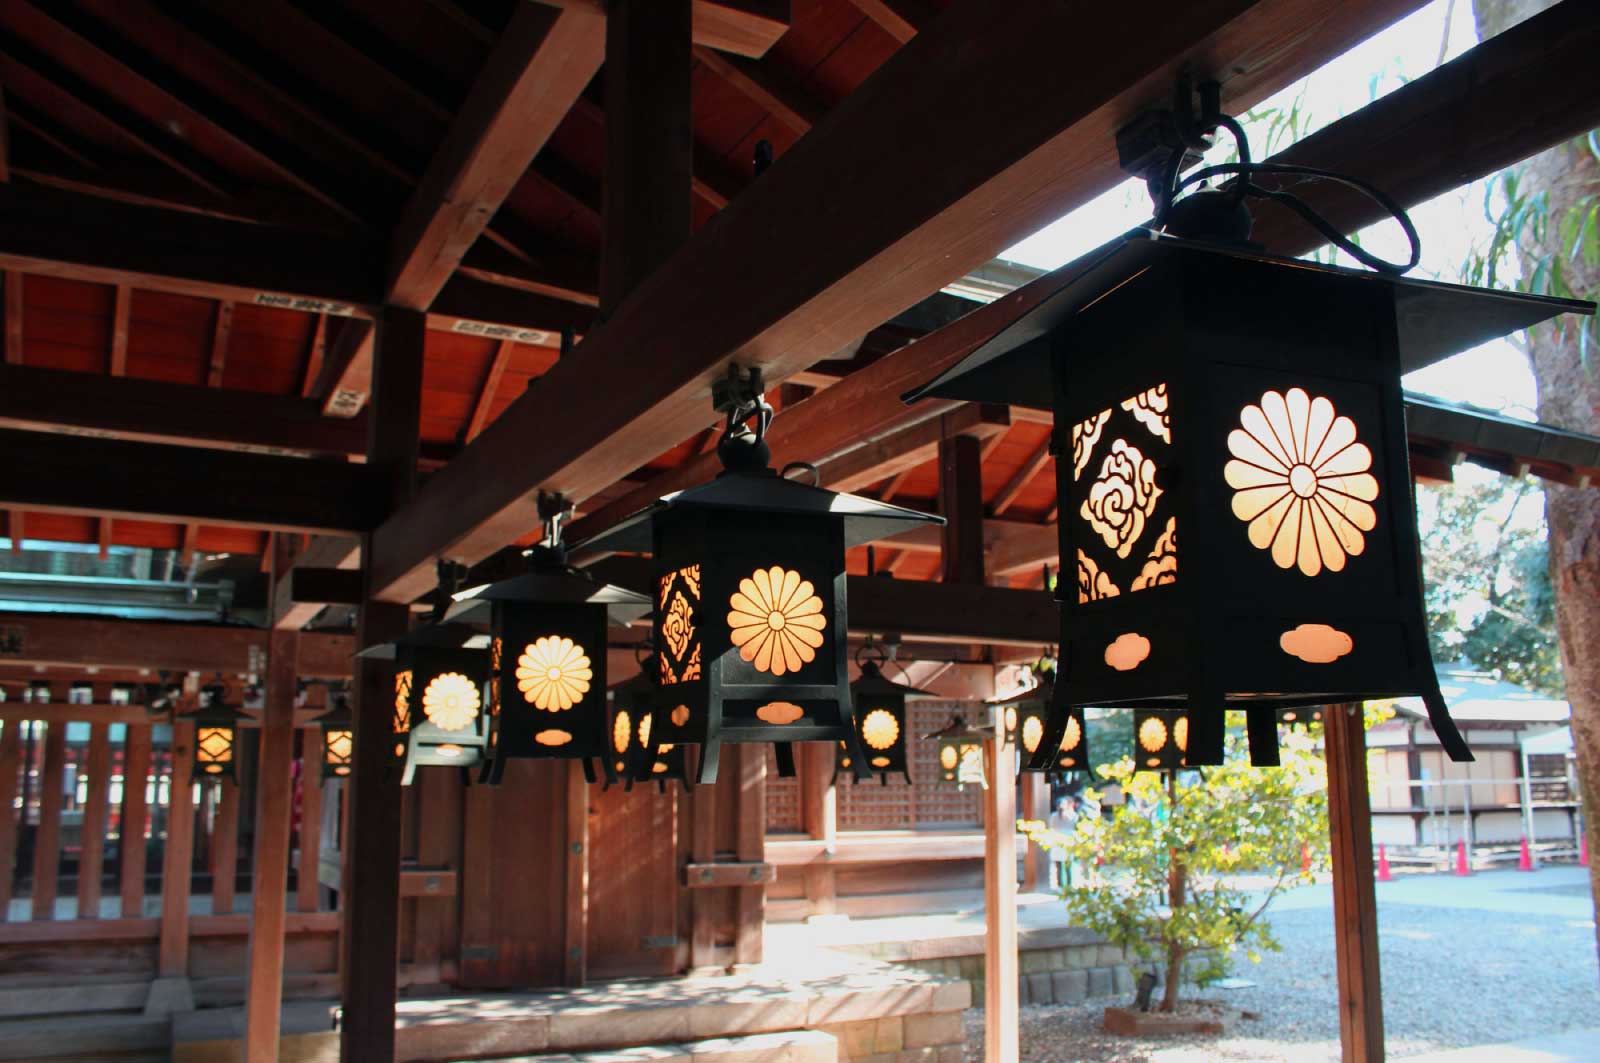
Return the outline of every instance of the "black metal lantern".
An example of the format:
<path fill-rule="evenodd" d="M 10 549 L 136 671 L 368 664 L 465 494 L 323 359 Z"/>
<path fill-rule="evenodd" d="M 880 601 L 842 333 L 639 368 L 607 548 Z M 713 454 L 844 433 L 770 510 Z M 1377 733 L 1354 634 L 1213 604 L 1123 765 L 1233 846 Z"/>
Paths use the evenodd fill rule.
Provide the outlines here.
<path fill-rule="evenodd" d="M 1276 720 L 1278 724 L 1291 727 L 1304 727 L 1309 728 L 1312 724 L 1323 722 L 1323 709 L 1319 706 L 1279 708 L 1276 713 Z"/>
<path fill-rule="evenodd" d="M 1000 703 L 1007 708 L 1015 708 L 1017 715 L 1016 741 L 1023 771 L 1053 774 L 1088 769 L 1088 749 L 1084 707 L 1067 704 L 1063 693 L 1056 681 L 1056 668 L 1044 667 L 1038 671 L 1039 684 Z"/>
<path fill-rule="evenodd" d="M 796 482 L 771 470 L 763 434 L 773 412 L 762 399 L 759 372 L 747 378 L 718 382 L 717 409 L 727 412 L 727 428 L 717 449 L 726 471 L 711 482 L 669 495 L 584 544 L 595 549 L 653 554 L 655 607 L 653 643 L 657 650 L 659 691 L 656 724 L 661 742 L 700 744 L 700 782 L 715 781 L 721 743 L 778 743 L 780 773 L 793 774 L 792 741 L 850 741 L 854 733 L 847 670 L 845 549 L 941 518 Z M 753 431 L 743 423 L 753 416 L 758 426 Z"/>
<path fill-rule="evenodd" d="M 401 768 L 403 786 L 410 784 L 419 765 L 469 768 L 484 761 L 488 731 L 481 692 L 489 670 L 488 636 L 463 624 L 440 623 L 417 628 L 398 639 L 365 649 L 359 657 L 393 661 L 392 750 L 394 761 Z"/>
<path fill-rule="evenodd" d="M 609 773 L 606 697 L 608 624 L 627 624 L 649 612 L 649 598 L 624 588 L 602 583 L 567 565 L 559 528 L 567 506 L 558 496 L 543 496 L 540 503 L 548 531 L 546 542 L 529 552 L 529 571 L 516 577 L 458 592 L 447 616 L 451 621 L 489 625 L 492 634 L 486 692 L 489 747 L 483 779 L 494 784 L 501 780 L 507 759 L 582 759 L 587 780 L 596 781 L 596 761 Z"/>
<path fill-rule="evenodd" d="M 655 781 L 663 792 L 669 781 L 679 781 L 687 792 L 690 787 L 685 746 L 659 743 L 654 740 L 655 702 L 655 663 L 653 657 L 647 657 L 641 664 L 641 673 L 609 691 L 612 705 L 607 728 L 609 752 L 607 784 L 622 779 L 626 790 L 631 790 L 634 783 Z"/>
<path fill-rule="evenodd" d="M 860 778 L 854 769 L 857 762 L 862 762 L 867 770 L 878 775 L 881 783 L 887 786 L 890 774 L 899 773 L 907 784 L 912 782 L 909 769 L 909 744 L 907 705 L 910 701 L 935 697 L 932 693 L 886 678 L 877 660 L 867 659 L 861 662 L 859 677 L 850 685 L 856 741 L 842 740 L 837 744 L 835 775 L 845 771 L 851 778 Z M 883 658 L 887 663 L 893 660 L 892 651 Z"/>
<path fill-rule="evenodd" d="M 1176 770 L 1185 766 L 1190 734 L 1189 713 L 1137 708 L 1134 712 L 1134 746 L 1133 753 L 1136 770 Z"/>
<path fill-rule="evenodd" d="M 925 736 L 925 740 L 936 742 L 940 781 L 964 788 L 968 785 L 977 785 L 987 790 L 988 784 L 984 766 L 983 743 L 995 739 L 995 730 L 989 727 L 974 727 L 967 724 L 962 716 L 957 713 L 946 726 Z"/>
<path fill-rule="evenodd" d="M 234 779 L 240 723 L 244 716 L 239 710 L 226 704 L 226 688 L 219 685 L 203 687 L 199 694 L 199 706 L 196 711 L 180 718 L 195 724 L 194 761 L 194 773 L 197 778 L 213 777 Z"/>
<path fill-rule="evenodd" d="M 1187 764 L 1221 763 L 1225 708 L 1246 708 L 1253 761 L 1276 763 L 1275 709 L 1403 695 L 1421 696 L 1442 744 L 1455 760 L 1472 757 L 1444 706 L 1428 649 L 1400 382 L 1402 373 L 1565 311 L 1592 311 L 1591 304 L 1490 291 L 1325 266 L 1137 230 L 1099 249 L 1074 279 L 910 398 L 933 396 L 1039 407 L 1046 395 L 1054 412 L 1062 561 L 1077 573 L 1056 591 L 1062 606 L 1062 674 L 1067 704 L 1175 709 L 1192 706 Z M 1067 718 L 1052 720 L 1055 743 Z"/>
<path fill-rule="evenodd" d="M 318 719 L 323 738 L 322 775 L 324 779 L 343 778 L 349 776 L 353 768 L 353 725 L 352 716 L 347 699 L 342 695 L 337 695 L 334 707 Z"/>

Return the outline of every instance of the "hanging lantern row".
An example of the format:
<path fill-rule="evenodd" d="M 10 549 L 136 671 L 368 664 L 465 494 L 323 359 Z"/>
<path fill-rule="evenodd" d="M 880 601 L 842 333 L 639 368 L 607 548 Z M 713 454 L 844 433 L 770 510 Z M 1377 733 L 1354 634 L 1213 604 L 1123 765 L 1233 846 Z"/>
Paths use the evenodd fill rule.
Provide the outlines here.
<path fill-rule="evenodd" d="M 1250 172 L 1248 145 L 1239 134 L 1242 163 L 1191 175 L 1243 174 L 1227 191 L 1200 192 L 1173 202 L 1176 154 L 1157 210 L 1170 232 L 1135 230 L 1095 250 L 1075 278 L 940 376 L 906 395 L 1051 409 L 1060 507 L 1060 556 L 1076 575 L 1060 583 L 1063 694 L 1049 732 L 1062 734 L 1066 709 L 1090 705 L 1141 709 L 1187 710 L 1186 764 L 1221 763 L 1226 709 L 1245 710 L 1253 763 L 1277 763 L 1276 711 L 1409 694 L 1421 697 L 1442 745 L 1455 761 L 1472 758 L 1444 704 L 1428 647 L 1401 386 L 1401 374 L 1565 312 L 1593 313 L 1594 304 L 1401 278 L 1398 267 L 1363 259 L 1390 272 L 1361 271 L 1266 255 L 1248 247 Z M 1236 127 L 1231 119 L 1210 112 L 1199 128 Z"/>
<path fill-rule="evenodd" d="M 322 777 L 327 780 L 348 777 L 353 769 L 353 721 L 347 697 L 342 694 L 337 694 L 333 708 L 320 717 L 317 721 L 322 730 L 323 748 Z"/>
<path fill-rule="evenodd" d="M 887 786 L 890 774 L 900 774 L 906 784 L 911 784 L 907 704 L 936 697 L 933 693 L 887 678 L 883 673 L 883 665 L 895 664 L 898 637 L 887 640 L 881 649 L 871 637 L 858 655 L 859 676 L 850 686 L 850 693 L 856 740 L 842 739 L 836 744 L 835 777 L 862 778 L 855 770 L 859 763 Z"/>
<path fill-rule="evenodd" d="M 686 746 L 656 743 L 653 739 L 655 718 L 656 670 L 653 657 L 646 657 L 641 663 L 640 674 L 611 690 L 612 706 L 607 731 L 611 764 L 606 772 L 607 786 L 621 779 L 626 790 L 631 790 L 634 784 L 654 781 L 660 791 L 665 791 L 667 783 L 677 781 L 687 791 L 691 788 Z"/>
<path fill-rule="evenodd" d="M 1038 685 L 1001 702 L 1007 721 L 1015 717 L 1014 738 L 1023 771 L 1056 774 L 1072 771 L 1088 770 L 1088 747 L 1084 707 L 1065 704 L 1064 691 L 1056 680 L 1057 669 L 1052 666 L 1042 666 L 1037 671 Z"/>
<path fill-rule="evenodd" d="M 482 765 L 489 742 L 481 695 L 489 673 L 488 637 L 463 624 L 437 623 L 413 630 L 395 640 L 366 649 L 359 654 L 362 658 L 393 661 L 390 741 L 393 761 L 405 786 L 412 783 L 417 766 L 446 766 L 466 769 Z"/>
<path fill-rule="evenodd" d="M 962 789 L 971 784 L 987 789 L 988 785 L 984 764 L 983 743 L 995 739 L 995 730 L 991 727 L 975 727 L 967 724 L 963 716 L 956 714 L 944 727 L 924 736 L 924 740 L 936 742 L 940 782 L 955 784 Z"/>
<path fill-rule="evenodd" d="M 240 726 L 244 713 L 226 704 L 226 686 L 210 685 L 200 689 L 198 710 L 180 718 L 194 723 L 195 729 L 194 752 L 194 772 L 196 776 L 236 779 L 237 750 Z"/>

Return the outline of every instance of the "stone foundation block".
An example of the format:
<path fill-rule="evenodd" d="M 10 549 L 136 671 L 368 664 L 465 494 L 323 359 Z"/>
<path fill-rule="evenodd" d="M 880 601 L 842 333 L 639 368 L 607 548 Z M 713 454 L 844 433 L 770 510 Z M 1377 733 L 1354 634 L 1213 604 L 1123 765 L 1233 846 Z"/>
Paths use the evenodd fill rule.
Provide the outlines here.
<path fill-rule="evenodd" d="M 1088 973 L 1082 969 L 1054 972 L 1051 977 L 1053 998 L 1057 1004 L 1076 1004 L 1087 998 L 1088 992 Z"/>
<path fill-rule="evenodd" d="M 1100 997 L 1112 995 L 1114 991 L 1113 969 L 1109 967 L 1095 967 L 1087 970 L 1088 986 L 1088 996 L 1093 997 Z"/>
<path fill-rule="evenodd" d="M 874 1038 L 873 1053 L 893 1053 L 901 1051 L 905 1047 L 904 1038 L 904 1019 L 898 1016 L 876 1019 Z"/>
<path fill-rule="evenodd" d="M 1029 994 L 1032 1003 L 1037 1004 L 1055 1003 L 1050 974 L 1047 971 L 1028 975 L 1026 979 L 1029 989 Z"/>
<path fill-rule="evenodd" d="M 960 1044 L 964 1038 L 962 1015 L 959 1011 L 908 1016 L 905 1020 L 904 1045 L 905 1049 L 914 1049 L 951 1044 Z"/>

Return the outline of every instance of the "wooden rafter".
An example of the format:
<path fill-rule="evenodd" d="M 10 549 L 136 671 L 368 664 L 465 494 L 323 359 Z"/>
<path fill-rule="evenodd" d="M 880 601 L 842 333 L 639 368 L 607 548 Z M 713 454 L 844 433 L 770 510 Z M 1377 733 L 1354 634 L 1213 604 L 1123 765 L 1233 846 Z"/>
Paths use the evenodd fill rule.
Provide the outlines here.
<path fill-rule="evenodd" d="M 222 300 L 218 302 L 214 320 L 207 372 L 206 383 L 208 387 L 221 388 L 231 338 L 234 304 L 228 300 Z"/>
<path fill-rule="evenodd" d="M 818 470 L 821 484 L 833 490 L 855 492 L 866 486 L 915 468 L 935 459 L 942 440 L 958 435 L 972 435 L 987 441 L 1004 433 L 1011 423 L 1007 409 L 970 403 L 957 407 L 939 418 L 918 424 L 873 441 L 819 465 Z M 615 513 L 608 507 L 589 515 L 595 526 L 602 526 L 613 518 L 627 515 Z"/>
<path fill-rule="evenodd" d="M 911 40 L 932 19 L 932 12 L 917 0 L 849 0 L 865 15 L 891 36 L 903 44 Z"/>
<path fill-rule="evenodd" d="M 391 249 L 387 289 L 390 304 L 427 310 L 502 202 L 599 68 L 604 54 L 604 14 L 579 5 L 555 12 L 537 5 L 522 3 L 500 39 L 403 214 Z"/>
<path fill-rule="evenodd" d="M 172 622 L 85 618 L 31 613 L 0 615 L 0 623 L 20 631 L 21 648 L 7 659 L 8 664 L 32 666 L 185 671 L 228 675 L 254 672 L 269 640 L 269 632 L 257 628 Z M 304 678 L 337 678 L 350 676 L 354 642 L 350 635 L 312 632 L 302 635 L 300 673 Z"/>
<path fill-rule="evenodd" d="M 131 288 L 127 285 L 117 285 L 115 289 L 111 343 L 108 362 L 108 373 L 114 377 L 121 377 L 126 375 L 129 330 L 131 317 Z"/>
<path fill-rule="evenodd" d="M 347 537 L 327 536 L 315 536 L 305 549 L 295 556 L 288 571 L 279 573 L 273 587 L 271 626 L 280 629 L 300 629 L 311 621 L 322 610 L 322 604 L 295 600 L 293 572 L 304 569 L 321 570 L 356 570 L 360 560 L 359 540 Z"/>
<path fill-rule="evenodd" d="M 354 417 L 364 405 L 370 382 L 375 331 L 372 321 L 351 318 L 340 323 L 308 393 L 311 398 L 320 401 L 323 415 L 333 417 Z"/>
<path fill-rule="evenodd" d="M 463 431 L 462 442 L 468 443 L 479 434 L 488 423 L 494 400 L 502 377 L 509 364 L 515 344 L 509 340 L 501 340 L 497 345 L 483 382 L 480 387 L 469 420 Z"/>
<path fill-rule="evenodd" d="M 4 319 L 5 325 L 4 360 L 7 365 L 21 366 L 24 360 L 24 285 L 23 274 L 16 270 L 7 270 L 4 274 Z"/>
<path fill-rule="evenodd" d="M 10 120 L 3 86 L 0 86 L 0 182 L 7 182 L 11 179 L 10 160 Z"/>
<path fill-rule="evenodd" d="M 803 135 L 821 120 L 827 108 L 784 74 L 769 65 L 724 54 L 705 46 L 697 46 L 694 51 L 695 59 L 720 78 L 796 133 Z"/>
<path fill-rule="evenodd" d="M 1150 6 L 1086 12 L 1054 5 L 958 5 L 949 9 L 853 95 L 851 103 L 802 140 L 740 197 L 737 212 L 695 238 L 564 361 L 376 532 L 373 568 L 379 596 L 401 600 L 428 588 L 437 556 L 476 562 L 533 527 L 536 488 L 555 488 L 580 502 L 712 421 L 706 386 L 735 357 L 762 367 L 772 383 L 806 367 L 1120 178 L 1112 134 L 1127 114 L 1166 92 L 1175 71 L 1197 53 L 1231 71 L 1222 106 L 1240 111 L 1411 7 L 1417 0 L 1375 0 L 1331 6 L 1311 0 L 1261 0 L 1248 6 L 1216 0 L 1188 5 L 1182 18 L 1148 0 Z M 1010 83 L 1013 111 L 1001 123 L 972 84 Z M 1114 58 L 1099 44 L 1131 18 L 1152 28 Z M 848 179 L 853 211 L 815 192 Z M 906 173 L 941 173 L 938 182 L 906 182 Z M 629 379 L 627 392 L 595 386 L 596 381 Z M 1130 89 L 1127 71 L 1137 68 L 1147 80 Z M 648 342 L 653 357 L 642 363 L 636 352 Z"/>
<path fill-rule="evenodd" d="M 989 505 L 989 515 L 1000 516 L 1007 510 L 1050 460 L 1051 456 L 1051 441 L 1046 437 L 1009 481 L 1003 486 Z"/>
<path fill-rule="evenodd" d="M 309 342 L 300 384 L 299 392 L 302 397 L 309 397 L 317 383 L 321 369 L 327 355 L 328 316 L 320 313 L 315 316 L 313 332 Z"/>

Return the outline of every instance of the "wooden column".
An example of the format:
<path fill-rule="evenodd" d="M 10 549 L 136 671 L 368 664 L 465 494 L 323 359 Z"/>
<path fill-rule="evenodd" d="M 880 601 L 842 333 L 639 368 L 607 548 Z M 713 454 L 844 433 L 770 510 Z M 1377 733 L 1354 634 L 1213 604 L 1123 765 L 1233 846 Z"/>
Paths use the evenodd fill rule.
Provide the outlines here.
<path fill-rule="evenodd" d="M 189 935 L 189 903 L 194 834 L 194 814 L 192 784 L 195 731 L 194 723 L 180 718 L 172 724 L 171 760 L 167 830 L 163 853 L 158 973 L 161 978 L 184 978 L 187 974 Z"/>
<path fill-rule="evenodd" d="M 1385 1057 L 1374 870 L 1372 853 L 1370 801 L 1362 707 L 1356 704 L 1329 706 L 1324 715 L 1336 951 L 1342 1057 L 1345 1063 L 1382 1063 Z"/>
<path fill-rule="evenodd" d="M 0 923 L 8 920 L 12 896 L 18 817 L 14 810 L 16 800 L 22 745 L 20 738 L 22 721 L 10 719 L 0 722 Z"/>
<path fill-rule="evenodd" d="M 296 911 L 311 912 L 320 908 L 318 871 L 320 858 L 323 782 L 324 732 L 318 724 L 301 729 L 300 820 Z"/>
<path fill-rule="evenodd" d="M 690 82 L 692 59 L 690 0 L 610 0 L 607 17 L 605 76 L 606 145 L 600 303 L 601 315 L 609 315 L 621 301 L 689 238 L 692 226 L 692 139 L 690 119 Z"/>
<path fill-rule="evenodd" d="M 32 914 L 34 920 L 53 920 L 58 880 L 60 853 L 60 823 L 64 798 L 63 789 L 67 722 L 53 719 L 47 726 L 42 766 L 39 774 L 40 796 L 40 817 L 35 839 Z"/>
<path fill-rule="evenodd" d="M 278 1060 L 292 800 L 292 773 L 298 632 L 275 630 L 270 634 L 265 699 L 256 782 L 257 796 L 246 1002 L 245 1063 L 274 1063 Z"/>
<path fill-rule="evenodd" d="M 104 847 L 109 799 L 111 764 L 109 722 L 92 723 L 90 742 L 85 768 L 87 792 L 80 834 L 80 853 L 77 894 L 79 919 L 94 919 L 99 917 L 104 865 Z"/>
<path fill-rule="evenodd" d="M 142 918 L 145 886 L 146 858 L 145 835 L 148 819 L 147 787 L 151 760 L 151 727 L 147 724 L 129 723 L 126 730 L 123 750 L 124 772 L 123 804 L 119 838 L 121 913 L 123 918 Z"/>
<path fill-rule="evenodd" d="M 985 583 L 983 527 L 984 512 L 982 492 L 980 442 L 974 436 L 962 435 L 940 440 L 939 448 L 939 495 L 940 511 L 947 521 L 941 531 L 942 581 L 978 586 Z"/>
<path fill-rule="evenodd" d="M 566 867 L 564 967 L 564 983 L 570 986 L 583 986 L 587 973 L 588 899 L 589 871 L 589 790 L 579 761 L 566 762 Z"/>
<path fill-rule="evenodd" d="M 738 792 L 735 858 L 744 865 L 765 863 L 764 852 L 767 769 L 766 747 L 758 744 L 744 744 L 735 746 Z M 738 965 L 753 965 L 761 962 L 766 886 L 764 882 L 737 888 L 737 923 L 733 961 Z"/>
<path fill-rule="evenodd" d="M 709 889 L 689 889 L 691 910 L 689 965 L 691 972 L 709 972 L 716 968 L 714 891 Z M 689 837 L 689 858 L 692 863 L 710 863 L 716 858 L 716 786 L 697 786 L 688 799 Z"/>
<path fill-rule="evenodd" d="M 416 861 L 424 869 L 455 870 L 460 875 L 461 836 L 463 827 L 463 785 L 460 771 L 424 771 L 418 773 L 413 788 L 416 792 Z M 413 901 L 415 913 L 412 955 L 414 982 L 441 983 L 449 981 L 455 973 L 459 924 L 456 896 L 442 897 L 417 896 Z"/>
<path fill-rule="evenodd" d="M 218 793 L 210 857 L 212 880 L 212 914 L 230 914 L 234 911 L 236 889 L 240 788 L 236 781 L 224 778 L 217 781 Z"/>
<path fill-rule="evenodd" d="M 1046 774 L 1030 772 L 1020 775 L 1022 804 L 1020 818 L 1027 820 L 1047 821 L 1050 813 L 1050 788 Z M 1024 857 L 1022 888 L 1024 892 L 1032 892 L 1044 886 L 1047 890 L 1050 886 L 1048 853 L 1038 846 L 1029 845 Z"/>
<path fill-rule="evenodd" d="M 833 743 L 810 742 L 801 745 L 802 826 L 811 838 L 823 841 L 826 857 L 834 852 L 837 836 L 837 788 L 834 782 L 835 754 Z M 804 871 L 804 884 L 810 915 L 828 915 L 836 912 L 836 882 L 833 866 L 825 859 L 807 866 Z"/>
<path fill-rule="evenodd" d="M 985 817 L 985 852 L 984 875 L 986 926 L 985 961 L 985 1063 L 1016 1063 L 1019 1057 L 1019 979 L 1020 971 L 1016 890 L 1014 746 L 1006 742 L 1002 727 L 997 727 L 998 737 L 984 742 L 989 788 L 983 792 Z"/>
<path fill-rule="evenodd" d="M 384 662 L 356 661 L 353 771 L 346 784 L 347 820 L 343 858 L 341 975 L 344 1016 L 341 1032 L 341 1059 L 351 1063 L 395 1059 L 395 1005 L 397 989 L 401 799 L 398 773 L 392 768 L 392 668 Z M 425 319 L 423 313 L 388 308 L 379 321 L 369 418 L 368 464 L 381 471 L 392 508 L 414 491 L 418 445 Z M 377 601 L 371 594 L 371 535 L 362 538 L 363 602 L 358 614 L 357 646 L 365 647 L 397 638 L 408 629 L 408 606 Z"/>

